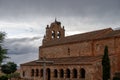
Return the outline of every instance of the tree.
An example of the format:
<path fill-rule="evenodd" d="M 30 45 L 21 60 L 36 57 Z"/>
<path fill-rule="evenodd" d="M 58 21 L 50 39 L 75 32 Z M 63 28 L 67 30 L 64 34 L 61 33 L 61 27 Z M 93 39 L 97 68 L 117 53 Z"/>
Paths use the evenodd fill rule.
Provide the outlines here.
<path fill-rule="evenodd" d="M 2 41 L 3 42 L 5 37 L 5 33 L 4 32 L 0 32 L 0 67 L 1 65 L 1 64 L 5 58 L 9 58 L 5 55 L 7 54 L 7 49 L 3 49 L 2 45 Z"/>
<path fill-rule="evenodd" d="M 108 48 L 109 47 L 105 46 L 104 53 L 102 60 L 102 64 L 103 72 L 103 80 L 107 80 L 110 79 L 110 61 L 108 53 Z"/>
<path fill-rule="evenodd" d="M 6 74 L 10 74 L 15 72 L 17 69 L 17 65 L 13 62 L 8 62 L 7 64 L 3 64 L 1 67 L 1 71 Z"/>

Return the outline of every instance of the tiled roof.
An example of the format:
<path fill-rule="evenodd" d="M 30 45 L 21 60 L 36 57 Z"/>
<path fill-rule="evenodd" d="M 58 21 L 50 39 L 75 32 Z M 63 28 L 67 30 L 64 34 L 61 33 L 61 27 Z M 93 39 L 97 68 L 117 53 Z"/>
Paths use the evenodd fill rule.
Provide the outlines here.
<path fill-rule="evenodd" d="M 47 65 L 56 65 L 57 64 L 58 65 L 58 64 L 92 64 L 94 62 L 98 60 L 101 60 L 101 56 L 97 56 L 96 58 L 95 56 L 65 57 L 65 58 L 49 58 L 45 60 L 48 61 L 48 62 L 51 61 L 51 63 L 47 63 Z M 21 66 L 39 66 L 39 65 L 43 65 L 43 63 L 42 63 L 43 59 L 40 59 L 40 60 L 31 61 L 32 62 L 24 63 L 24 64 L 21 64 Z M 52 64 L 51 64 L 52 63 Z"/>
<path fill-rule="evenodd" d="M 103 36 L 102 38 L 106 38 L 115 37 L 120 37 L 120 30 L 115 30 Z"/>
<path fill-rule="evenodd" d="M 43 47 L 46 46 L 44 47 L 48 46 L 51 46 L 56 45 L 69 43 L 78 42 L 85 41 L 92 40 L 100 38 L 109 33 L 113 31 L 111 28 L 106 28 L 108 29 L 104 29 L 90 32 L 80 34 L 69 36 L 59 39 L 49 41 L 42 45 Z"/>

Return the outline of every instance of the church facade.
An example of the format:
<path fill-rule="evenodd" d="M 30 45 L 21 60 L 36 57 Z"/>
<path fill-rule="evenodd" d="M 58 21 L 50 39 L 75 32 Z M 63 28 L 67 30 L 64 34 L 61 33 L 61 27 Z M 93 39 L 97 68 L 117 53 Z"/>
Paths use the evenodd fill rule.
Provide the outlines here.
<path fill-rule="evenodd" d="M 111 79 L 112 79 L 115 73 L 119 71 L 120 71 L 120 30 L 114 30 L 110 28 L 99 30 L 94 31 L 80 34 L 69 36 L 65 36 L 65 31 L 64 26 L 61 26 L 61 23 L 55 20 L 56 21 L 52 23 L 46 27 L 46 33 L 43 39 L 42 45 L 39 48 L 39 59 L 27 63 L 21 64 L 21 77 L 25 79 L 32 80 L 102 80 L 102 59 L 104 52 L 105 45 L 106 46 L 108 46 L 109 55 L 111 68 Z"/>

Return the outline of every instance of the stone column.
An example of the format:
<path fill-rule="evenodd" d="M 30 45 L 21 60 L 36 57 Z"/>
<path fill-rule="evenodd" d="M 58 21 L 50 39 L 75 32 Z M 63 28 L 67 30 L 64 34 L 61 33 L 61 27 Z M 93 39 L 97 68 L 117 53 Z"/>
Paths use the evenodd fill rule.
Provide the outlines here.
<path fill-rule="evenodd" d="M 77 69 L 77 79 L 80 79 L 80 71 L 81 70 Z"/>

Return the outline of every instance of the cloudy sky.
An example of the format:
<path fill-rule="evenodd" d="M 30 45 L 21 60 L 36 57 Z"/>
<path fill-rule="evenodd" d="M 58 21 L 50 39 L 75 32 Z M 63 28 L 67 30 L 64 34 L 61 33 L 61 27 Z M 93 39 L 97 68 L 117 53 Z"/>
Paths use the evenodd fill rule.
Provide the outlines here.
<path fill-rule="evenodd" d="M 7 36 L 4 45 L 4 47 L 8 49 L 8 54 L 11 58 L 8 60 L 16 62 L 18 64 L 33 60 L 38 58 L 38 46 L 42 45 L 41 44 L 41 41 L 45 33 L 45 28 L 47 24 L 49 24 L 55 20 L 56 17 L 58 21 L 59 21 L 65 26 L 66 34 L 67 35 L 75 34 L 85 32 L 106 28 L 110 27 L 114 29 L 120 27 L 120 0 L 0 0 L 0 31 L 3 31 L 7 33 Z"/>

